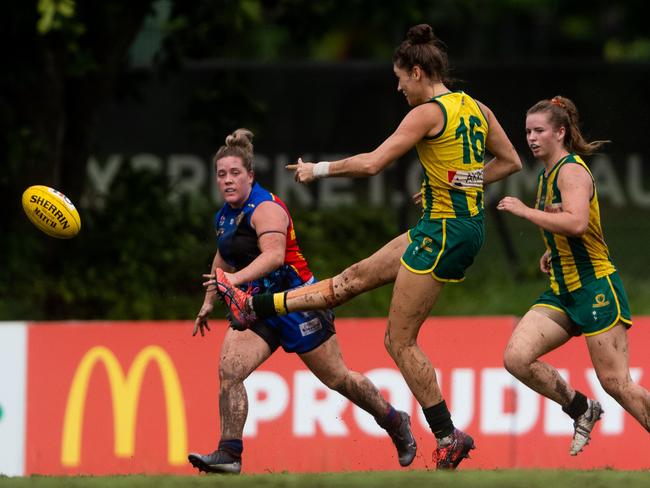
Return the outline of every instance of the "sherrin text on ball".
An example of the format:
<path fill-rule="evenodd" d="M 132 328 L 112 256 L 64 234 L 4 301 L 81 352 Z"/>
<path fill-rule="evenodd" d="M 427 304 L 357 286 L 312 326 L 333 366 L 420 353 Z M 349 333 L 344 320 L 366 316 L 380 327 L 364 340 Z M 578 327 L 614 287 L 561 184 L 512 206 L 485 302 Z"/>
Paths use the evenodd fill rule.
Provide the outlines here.
<path fill-rule="evenodd" d="M 62 193 L 52 188 L 41 185 L 35 185 L 26 189 L 22 196 L 22 206 L 28 218 L 38 229 L 55 238 L 68 239 L 77 235 L 81 227 L 80 216 L 72 202 Z"/>

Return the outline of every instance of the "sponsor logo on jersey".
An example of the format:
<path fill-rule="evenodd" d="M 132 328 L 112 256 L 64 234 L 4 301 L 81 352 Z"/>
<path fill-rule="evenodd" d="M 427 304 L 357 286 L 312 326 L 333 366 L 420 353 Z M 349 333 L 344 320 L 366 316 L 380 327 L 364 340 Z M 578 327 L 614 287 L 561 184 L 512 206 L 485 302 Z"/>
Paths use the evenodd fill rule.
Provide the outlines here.
<path fill-rule="evenodd" d="M 483 188 L 483 169 L 479 169 L 471 171 L 453 170 L 448 170 L 448 182 L 453 186 L 459 188 Z"/>

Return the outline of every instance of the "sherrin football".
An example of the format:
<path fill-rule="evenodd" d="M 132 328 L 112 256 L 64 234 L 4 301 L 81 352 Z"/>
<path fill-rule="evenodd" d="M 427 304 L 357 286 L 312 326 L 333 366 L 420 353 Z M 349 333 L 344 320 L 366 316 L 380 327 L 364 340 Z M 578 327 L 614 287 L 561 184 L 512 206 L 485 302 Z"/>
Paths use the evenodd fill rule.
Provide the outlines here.
<path fill-rule="evenodd" d="M 77 235 L 80 230 L 81 224 L 79 214 L 72 202 L 62 193 L 52 188 L 41 185 L 35 185 L 26 189 L 22 196 L 22 206 L 29 220 L 38 228 L 45 233 L 55 238 L 68 239 Z"/>

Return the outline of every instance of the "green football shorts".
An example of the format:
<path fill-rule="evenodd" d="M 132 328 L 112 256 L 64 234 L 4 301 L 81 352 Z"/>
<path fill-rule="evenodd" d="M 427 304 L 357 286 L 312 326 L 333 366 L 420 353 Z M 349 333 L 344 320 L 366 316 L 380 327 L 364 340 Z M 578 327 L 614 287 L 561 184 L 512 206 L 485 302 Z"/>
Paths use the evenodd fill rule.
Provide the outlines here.
<path fill-rule="evenodd" d="M 544 292 L 536 301 L 533 307 L 548 307 L 565 313 L 584 335 L 595 335 L 609 330 L 620 321 L 630 327 L 632 323 L 630 310 L 627 297 L 619 274 L 615 271 L 613 274 L 594 280 L 571 292 L 555 295 L 550 289 Z"/>
<path fill-rule="evenodd" d="M 420 219 L 415 227 L 408 231 L 409 245 L 401 260 L 402 264 L 411 271 L 418 274 L 424 274 L 431 273 L 436 280 L 447 282 L 456 282 L 465 280 L 465 271 L 473 262 L 484 241 L 485 235 L 483 214 L 472 217 L 460 218 Z"/>

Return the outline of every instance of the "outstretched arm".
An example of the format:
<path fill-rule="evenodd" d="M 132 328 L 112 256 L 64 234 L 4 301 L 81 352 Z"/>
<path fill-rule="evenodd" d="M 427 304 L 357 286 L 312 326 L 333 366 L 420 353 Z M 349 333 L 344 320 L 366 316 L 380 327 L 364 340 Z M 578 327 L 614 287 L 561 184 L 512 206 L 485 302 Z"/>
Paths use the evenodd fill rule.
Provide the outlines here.
<path fill-rule="evenodd" d="M 442 111 L 436 103 L 425 103 L 414 108 L 407 114 L 398 127 L 383 143 L 372 152 L 359 154 L 336 161 L 314 163 L 304 162 L 299 158 L 298 163 L 287 165 L 286 169 L 295 171 L 295 180 L 301 183 L 309 183 L 319 178 L 336 176 L 351 177 L 365 177 L 372 176 L 384 170 L 387 166 L 413 148 L 417 142 L 430 133 L 443 123 Z"/>

